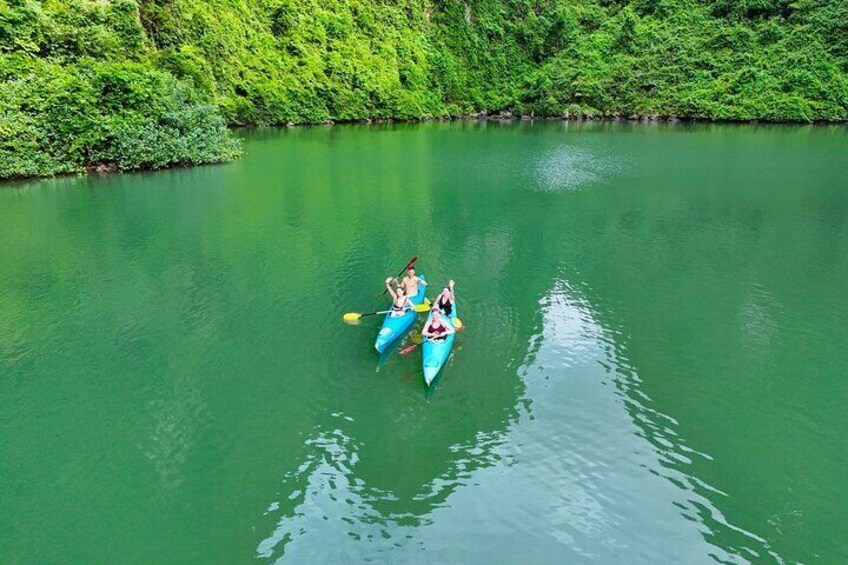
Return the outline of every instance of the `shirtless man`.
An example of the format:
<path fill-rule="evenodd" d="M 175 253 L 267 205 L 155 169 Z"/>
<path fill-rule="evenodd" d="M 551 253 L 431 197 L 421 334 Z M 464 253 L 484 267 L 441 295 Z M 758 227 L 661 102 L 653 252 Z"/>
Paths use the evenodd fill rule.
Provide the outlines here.
<path fill-rule="evenodd" d="M 416 276 L 416 272 L 414 267 L 408 267 L 406 275 L 400 283 L 406 292 L 406 295 L 410 297 L 415 297 L 419 291 L 419 285 L 427 286 L 426 281 Z"/>

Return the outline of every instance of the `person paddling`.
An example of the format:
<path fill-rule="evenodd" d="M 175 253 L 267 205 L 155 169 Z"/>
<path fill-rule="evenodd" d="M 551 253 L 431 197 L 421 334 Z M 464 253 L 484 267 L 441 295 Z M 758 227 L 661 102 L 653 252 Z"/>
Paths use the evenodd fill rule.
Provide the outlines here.
<path fill-rule="evenodd" d="M 455 333 L 455 331 L 452 325 L 445 322 L 438 307 L 434 306 L 431 311 L 431 315 L 421 332 L 423 337 L 432 341 L 439 341 L 443 340 L 449 335 Z"/>
<path fill-rule="evenodd" d="M 444 287 L 442 291 L 435 300 L 435 305 L 441 312 L 443 314 L 447 316 L 451 316 L 455 302 L 454 285 L 454 280 L 450 279 L 447 286 Z"/>
<path fill-rule="evenodd" d="M 416 276 L 415 268 L 410 266 L 407 270 L 407 274 L 400 283 L 406 292 L 406 295 L 410 297 L 414 297 L 418 295 L 420 285 L 426 286 L 427 284 L 425 280 Z"/>
<path fill-rule="evenodd" d="M 404 288 L 401 285 L 396 291 L 392 288 L 391 284 L 394 279 L 390 277 L 384 282 L 393 300 L 390 316 L 395 317 L 404 315 L 413 305 L 409 298 Z"/>

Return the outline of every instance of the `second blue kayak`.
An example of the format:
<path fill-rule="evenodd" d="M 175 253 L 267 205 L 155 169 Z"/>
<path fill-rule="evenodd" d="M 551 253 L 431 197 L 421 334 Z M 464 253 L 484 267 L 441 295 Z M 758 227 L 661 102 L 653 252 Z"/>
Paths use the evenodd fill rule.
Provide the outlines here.
<path fill-rule="evenodd" d="M 449 357 L 455 338 L 455 332 L 447 336 L 444 340 L 434 341 L 427 339 L 424 340 L 422 346 L 424 381 L 428 387 L 436 377 Z M 456 331 L 457 306 L 455 302 L 450 316 L 442 316 Z M 429 321 L 430 317 L 429 315 L 425 324 Z"/>
<path fill-rule="evenodd" d="M 412 326 L 417 318 L 418 314 L 411 310 L 409 310 L 400 316 L 391 316 L 391 314 L 386 314 L 383 324 L 378 334 L 375 344 L 376 350 L 381 353 L 393 342 L 401 335 Z M 426 287 L 423 285 L 419 285 L 419 292 L 409 300 L 414 304 L 421 304 L 425 299 Z M 427 281 L 424 275 L 418 275 L 420 279 Z"/>

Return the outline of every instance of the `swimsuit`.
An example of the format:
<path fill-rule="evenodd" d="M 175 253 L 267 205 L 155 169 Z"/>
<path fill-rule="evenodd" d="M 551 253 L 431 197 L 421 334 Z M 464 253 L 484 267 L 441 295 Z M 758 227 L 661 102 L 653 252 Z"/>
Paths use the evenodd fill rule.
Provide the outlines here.
<path fill-rule="evenodd" d="M 433 337 L 430 337 L 431 340 L 437 340 L 439 341 L 445 339 L 447 333 L 447 329 L 445 325 L 440 323 L 442 325 L 436 326 L 435 323 L 430 325 L 430 334 L 437 334 Z"/>
<path fill-rule="evenodd" d="M 393 303 L 392 308 L 392 315 L 394 315 L 400 313 L 404 313 L 407 309 L 407 303 L 408 299 L 404 299 L 403 305 L 399 306 L 395 303 Z"/>
<path fill-rule="evenodd" d="M 443 297 L 440 297 L 438 301 L 437 300 L 437 305 L 442 312 L 448 316 L 452 313 L 453 303 L 448 299 L 446 303 L 443 301 Z"/>

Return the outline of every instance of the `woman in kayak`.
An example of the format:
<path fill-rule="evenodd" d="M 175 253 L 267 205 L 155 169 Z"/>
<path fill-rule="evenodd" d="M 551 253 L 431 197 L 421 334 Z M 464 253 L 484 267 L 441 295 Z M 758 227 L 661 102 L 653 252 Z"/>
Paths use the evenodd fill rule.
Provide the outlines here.
<path fill-rule="evenodd" d="M 432 341 L 442 341 L 449 335 L 455 333 L 453 326 L 444 320 L 438 307 L 434 306 L 431 311 L 431 315 L 429 318 L 422 331 L 422 336 Z"/>
<path fill-rule="evenodd" d="M 444 315 L 449 316 L 452 314 L 455 302 L 454 285 L 454 280 L 451 279 L 446 287 L 444 287 L 442 291 L 435 300 L 435 305 Z"/>
<path fill-rule="evenodd" d="M 394 279 L 390 277 L 385 280 L 385 283 L 388 291 L 392 297 L 393 301 L 390 316 L 395 317 L 404 315 L 413 305 L 410 300 L 403 286 L 399 286 L 396 291 L 392 288 L 391 284 Z"/>

